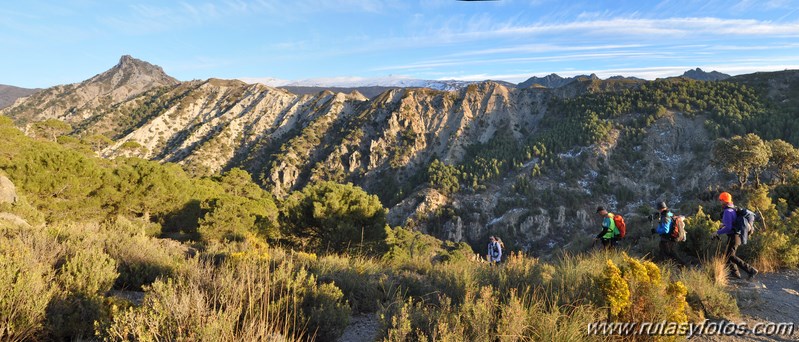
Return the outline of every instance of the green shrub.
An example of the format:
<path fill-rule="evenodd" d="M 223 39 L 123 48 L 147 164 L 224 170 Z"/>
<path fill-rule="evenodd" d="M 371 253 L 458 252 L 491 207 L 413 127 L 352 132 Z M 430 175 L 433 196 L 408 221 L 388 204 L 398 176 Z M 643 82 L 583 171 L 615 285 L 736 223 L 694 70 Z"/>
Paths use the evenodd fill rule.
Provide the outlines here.
<path fill-rule="evenodd" d="M 59 271 L 58 279 L 66 291 L 77 294 L 82 294 L 87 296 L 96 295 L 103 295 L 109 291 L 119 275 L 116 271 L 116 262 L 109 256 L 100 249 L 96 247 L 89 247 L 78 249 L 66 262 Z"/>
<path fill-rule="evenodd" d="M 148 237 L 143 235 L 120 237 L 116 239 L 109 237 L 104 242 L 107 252 L 116 262 L 119 275 L 113 287 L 119 289 L 139 290 L 145 285 L 153 283 L 158 277 L 174 275 L 179 268 L 185 256 L 185 249 L 180 247 L 178 243 Z"/>
<path fill-rule="evenodd" d="M 40 340 L 42 336 L 47 306 L 54 292 L 52 285 L 54 275 L 51 266 L 38 260 L 36 254 L 18 237 L 9 237 L 4 234 L 0 234 L 0 340 L 11 341 Z"/>
<path fill-rule="evenodd" d="M 333 341 L 342 334 L 349 323 L 351 311 L 350 307 L 343 299 L 344 295 L 340 289 L 333 283 L 326 283 L 316 286 L 312 286 L 304 298 L 303 305 L 303 311 L 308 320 L 308 325 L 307 329 L 310 335 L 314 336 L 322 341 Z"/>
<path fill-rule="evenodd" d="M 723 251 L 724 246 L 718 242 L 710 239 L 720 227 L 720 223 L 711 219 L 710 215 L 706 213 L 703 207 L 699 206 L 695 215 L 687 218 L 686 223 L 686 227 L 687 241 L 679 245 L 684 251 L 703 260 L 709 260 L 717 254 Z"/>
<path fill-rule="evenodd" d="M 28 202 L 27 198 L 23 195 L 18 195 L 16 203 L 0 203 L 0 212 L 7 212 L 18 216 L 23 219 L 32 226 L 36 226 L 44 224 L 44 215 Z"/>
<path fill-rule="evenodd" d="M 451 165 L 447 165 L 441 162 L 436 158 L 429 166 L 427 170 L 427 179 L 430 184 L 445 194 L 457 192 L 460 188 L 458 176 L 459 177 L 460 173 L 456 167 Z"/>
<path fill-rule="evenodd" d="M 385 230 L 386 234 L 385 243 L 388 251 L 381 257 L 382 261 L 392 265 L 407 265 L 411 263 L 416 263 L 431 264 L 435 262 L 454 262 L 458 263 L 470 259 L 474 254 L 472 248 L 467 244 L 463 242 L 459 243 L 455 243 L 451 241 L 443 241 L 429 235 L 413 230 L 400 227 Z"/>
<path fill-rule="evenodd" d="M 320 258 L 315 262 L 310 262 L 309 268 L 311 272 L 317 276 L 320 282 L 333 282 L 343 293 L 347 301 L 355 312 L 377 312 L 379 303 L 385 300 L 386 293 L 382 290 L 381 280 L 385 278 L 383 267 L 373 260 L 361 257 L 351 257 L 331 255 Z"/>
<path fill-rule="evenodd" d="M 47 325 L 49 336 L 56 340 L 75 340 L 86 339 L 94 336 L 94 330 L 95 322 L 110 320 L 111 311 L 103 297 L 98 295 L 88 295 L 80 293 L 61 292 L 52 298 L 47 308 Z"/>
<path fill-rule="evenodd" d="M 109 320 L 110 311 L 103 297 L 111 288 L 119 274 L 116 271 L 116 262 L 96 246 L 79 246 L 60 268 L 56 277 L 61 289 L 49 304 L 47 310 L 47 324 L 50 331 L 50 335 L 59 340 L 71 340 L 89 337 L 94 334 L 94 321 Z"/>
<path fill-rule="evenodd" d="M 294 192 L 285 200 L 281 214 L 281 222 L 284 235 L 292 245 L 315 252 L 330 251 L 337 252 L 352 251 L 356 248 L 378 253 L 385 252 L 384 241 L 386 237 L 386 212 L 378 198 L 351 184 L 344 185 L 331 182 L 320 182 L 306 186 L 301 192 Z"/>

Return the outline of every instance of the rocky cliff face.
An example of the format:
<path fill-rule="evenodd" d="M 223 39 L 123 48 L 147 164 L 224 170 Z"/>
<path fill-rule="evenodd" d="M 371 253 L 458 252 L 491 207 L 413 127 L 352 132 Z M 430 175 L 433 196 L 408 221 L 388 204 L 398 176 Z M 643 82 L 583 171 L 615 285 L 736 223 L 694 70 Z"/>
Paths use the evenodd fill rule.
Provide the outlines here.
<path fill-rule="evenodd" d="M 466 241 L 480 246 L 491 235 L 502 236 L 506 244 L 542 255 L 553 249 L 589 240 L 598 230 L 599 223 L 593 211 L 599 203 L 627 217 L 629 230 L 648 231 L 649 227 L 642 225 L 643 219 L 637 212 L 639 207 L 661 201 L 675 204 L 684 202 L 683 192 L 703 192 L 708 184 L 717 183 L 722 175 L 709 164 L 711 140 L 703 125 L 704 117 L 687 117 L 673 111 L 653 125 L 636 148 L 640 153 L 640 158 L 629 159 L 628 150 L 618 147 L 619 133 L 613 132 L 611 142 L 575 149 L 559 156 L 576 176 L 567 176 L 566 171 L 532 178 L 532 193 L 520 193 L 518 183 L 532 173 L 535 163 L 530 163 L 489 185 L 486 190 L 473 193 L 461 192 L 447 197 L 432 189 L 422 189 L 408 196 L 390 210 L 388 217 L 392 224 L 410 226 L 441 237 L 456 241 Z M 610 189 L 597 191 L 596 183 L 610 184 Z"/>
<path fill-rule="evenodd" d="M 296 95 L 283 90 L 260 85 L 247 85 L 240 81 L 213 80 L 188 82 L 161 93 L 153 92 L 125 101 L 79 124 L 79 131 L 84 134 L 103 134 L 117 138 L 113 144 L 101 152 L 104 157 L 133 156 L 179 163 L 199 173 L 211 173 L 235 166 L 247 168 L 280 197 L 311 180 L 326 179 L 354 182 L 376 191 L 386 185 L 386 177 L 393 184 L 405 181 L 422 171 L 434 157 L 453 164 L 462 159 L 466 146 L 491 139 L 499 128 L 507 127 L 517 140 L 522 138 L 522 131 L 532 132 L 546 107 L 547 93 L 534 90 L 519 90 L 488 82 L 466 88 L 456 93 L 414 88 L 389 90 L 371 101 L 355 91 L 349 94 L 325 92 L 310 95 Z M 119 124 L 144 107 L 151 108 L 134 124 Z"/>

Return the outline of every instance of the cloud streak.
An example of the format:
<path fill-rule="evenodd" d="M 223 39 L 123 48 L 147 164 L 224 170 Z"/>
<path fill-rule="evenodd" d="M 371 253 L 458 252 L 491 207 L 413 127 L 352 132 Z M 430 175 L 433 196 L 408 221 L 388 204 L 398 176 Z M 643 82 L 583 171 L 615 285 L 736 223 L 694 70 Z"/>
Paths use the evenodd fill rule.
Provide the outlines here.
<path fill-rule="evenodd" d="M 663 52 L 639 52 L 627 51 L 625 52 L 592 53 L 550 56 L 526 57 L 517 57 L 495 58 L 466 60 L 462 59 L 454 59 L 423 62 L 406 65 L 400 65 L 376 68 L 375 71 L 405 70 L 433 68 L 440 67 L 506 63 L 546 62 L 551 62 L 600 59 L 631 58 L 640 58 L 644 57 L 649 58 L 665 58 L 667 53 Z"/>
<path fill-rule="evenodd" d="M 711 17 L 690 17 L 686 18 L 651 19 L 633 18 L 621 18 L 553 23 L 538 23 L 530 25 L 501 25 L 488 29 L 466 30 L 459 32 L 452 32 L 451 28 L 442 28 L 438 33 L 449 39 L 461 40 L 484 39 L 503 37 L 527 37 L 554 34 L 570 34 L 575 33 L 582 36 L 603 36 L 642 37 L 659 38 L 666 37 L 675 38 L 700 35 L 749 37 L 766 36 L 799 37 L 799 23 L 776 23 L 751 19 L 726 19 Z"/>

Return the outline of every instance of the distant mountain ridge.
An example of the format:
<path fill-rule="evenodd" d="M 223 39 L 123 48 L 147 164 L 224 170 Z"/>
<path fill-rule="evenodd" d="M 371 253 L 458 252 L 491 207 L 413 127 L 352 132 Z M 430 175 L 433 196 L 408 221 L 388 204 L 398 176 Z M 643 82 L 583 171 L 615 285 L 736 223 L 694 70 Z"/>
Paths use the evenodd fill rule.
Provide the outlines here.
<path fill-rule="evenodd" d="M 548 88 L 558 88 L 569 84 L 581 77 L 590 78 L 599 78 L 594 74 L 588 76 L 584 75 L 572 77 L 565 78 L 558 75 L 554 73 L 543 77 L 533 76 L 525 81 L 518 84 L 517 87 L 520 88 L 527 88 L 533 86 L 538 86 Z"/>
<path fill-rule="evenodd" d="M 452 91 L 461 89 L 469 85 L 487 81 L 441 80 L 429 80 L 390 76 L 374 78 L 348 77 L 322 78 L 294 81 L 290 81 L 271 78 L 245 78 L 241 80 L 251 84 L 256 83 L 263 84 L 269 86 L 290 89 L 298 89 L 302 90 L 307 88 L 316 89 L 335 89 L 350 90 L 368 88 L 384 88 L 388 89 L 399 88 L 426 88 L 445 91 Z M 515 86 L 512 83 L 503 81 L 493 81 L 510 86 Z"/>
<path fill-rule="evenodd" d="M 372 86 L 350 88 L 342 87 L 322 87 L 300 86 L 290 86 L 279 86 L 278 88 L 286 90 L 294 94 L 301 95 L 311 95 L 326 91 L 330 91 L 336 93 L 348 93 L 357 92 L 370 99 L 372 99 L 385 92 L 394 89 L 399 89 L 402 87 Z"/>
<path fill-rule="evenodd" d="M 706 72 L 699 68 L 689 70 L 683 73 L 681 77 L 697 80 L 704 81 L 719 81 L 728 79 L 733 76 L 716 71 Z"/>
<path fill-rule="evenodd" d="M 275 87 L 298 90 L 304 94 L 317 89 L 336 89 L 344 92 L 369 88 L 426 88 L 447 91 L 457 90 L 469 85 L 493 80 L 473 81 L 449 80 L 429 80 L 400 77 L 366 78 L 357 78 L 340 77 L 334 78 L 310 79 L 298 81 L 289 81 L 270 78 L 264 79 L 242 79 L 247 83 L 259 83 Z M 566 77 L 553 73 L 542 77 L 534 76 L 518 84 L 502 81 L 493 81 L 504 85 L 523 89 L 533 86 L 553 89 L 563 87 L 579 80 L 603 80 L 595 74 Z M 704 81 L 715 81 L 728 79 L 732 76 L 717 71 L 705 72 L 700 67 L 683 73 L 681 77 Z M 617 75 L 609 77 L 605 80 L 645 81 L 644 79 L 632 76 Z M 367 89 L 367 93 L 374 94 Z"/>
<path fill-rule="evenodd" d="M 7 107 L 13 104 L 17 99 L 28 96 L 41 89 L 32 89 L 24 88 L 13 86 L 0 84 L 0 109 Z"/>

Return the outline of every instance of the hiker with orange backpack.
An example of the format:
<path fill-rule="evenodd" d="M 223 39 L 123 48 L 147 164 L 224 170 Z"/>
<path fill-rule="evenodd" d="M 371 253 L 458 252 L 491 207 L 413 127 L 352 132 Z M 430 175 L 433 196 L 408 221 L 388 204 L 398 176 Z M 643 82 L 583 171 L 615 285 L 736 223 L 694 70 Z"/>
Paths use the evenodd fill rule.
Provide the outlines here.
<path fill-rule="evenodd" d="M 619 238 L 621 237 L 621 233 L 616 223 L 615 216 L 614 214 L 610 213 L 603 207 L 599 206 L 596 211 L 602 220 L 601 226 L 603 230 L 595 237 L 595 241 L 600 240 L 605 249 L 613 248 L 617 246 Z"/>
<path fill-rule="evenodd" d="M 680 237 L 680 229 L 684 229 L 684 225 L 680 228 L 674 215 L 669 209 L 665 202 L 661 202 L 657 204 L 658 216 L 658 222 L 657 229 L 653 228 L 651 232 L 660 236 L 659 253 L 663 260 L 672 259 L 679 265 L 683 266 L 687 266 L 687 264 L 679 254 L 676 249 L 677 242 Z"/>
<path fill-rule="evenodd" d="M 722 218 L 722 228 L 719 229 L 712 238 L 717 241 L 722 234 L 726 234 L 728 238 L 725 254 L 730 270 L 731 275 L 736 278 L 741 278 L 740 274 L 739 267 L 744 269 L 749 275 L 748 279 L 752 279 L 759 271 L 739 258 L 736 254 L 737 249 L 742 243 L 746 243 L 749 228 L 745 227 L 735 227 L 738 226 L 752 225 L 751 221 L 747 223 L 743 217 L 748 211 L 744 209 L 739 212 L 735 207 L 732 200 L 732 195 L 727 192 L 722 192 L 719 197 L 719 200 L 722 204 L 723 209 Z"/>

